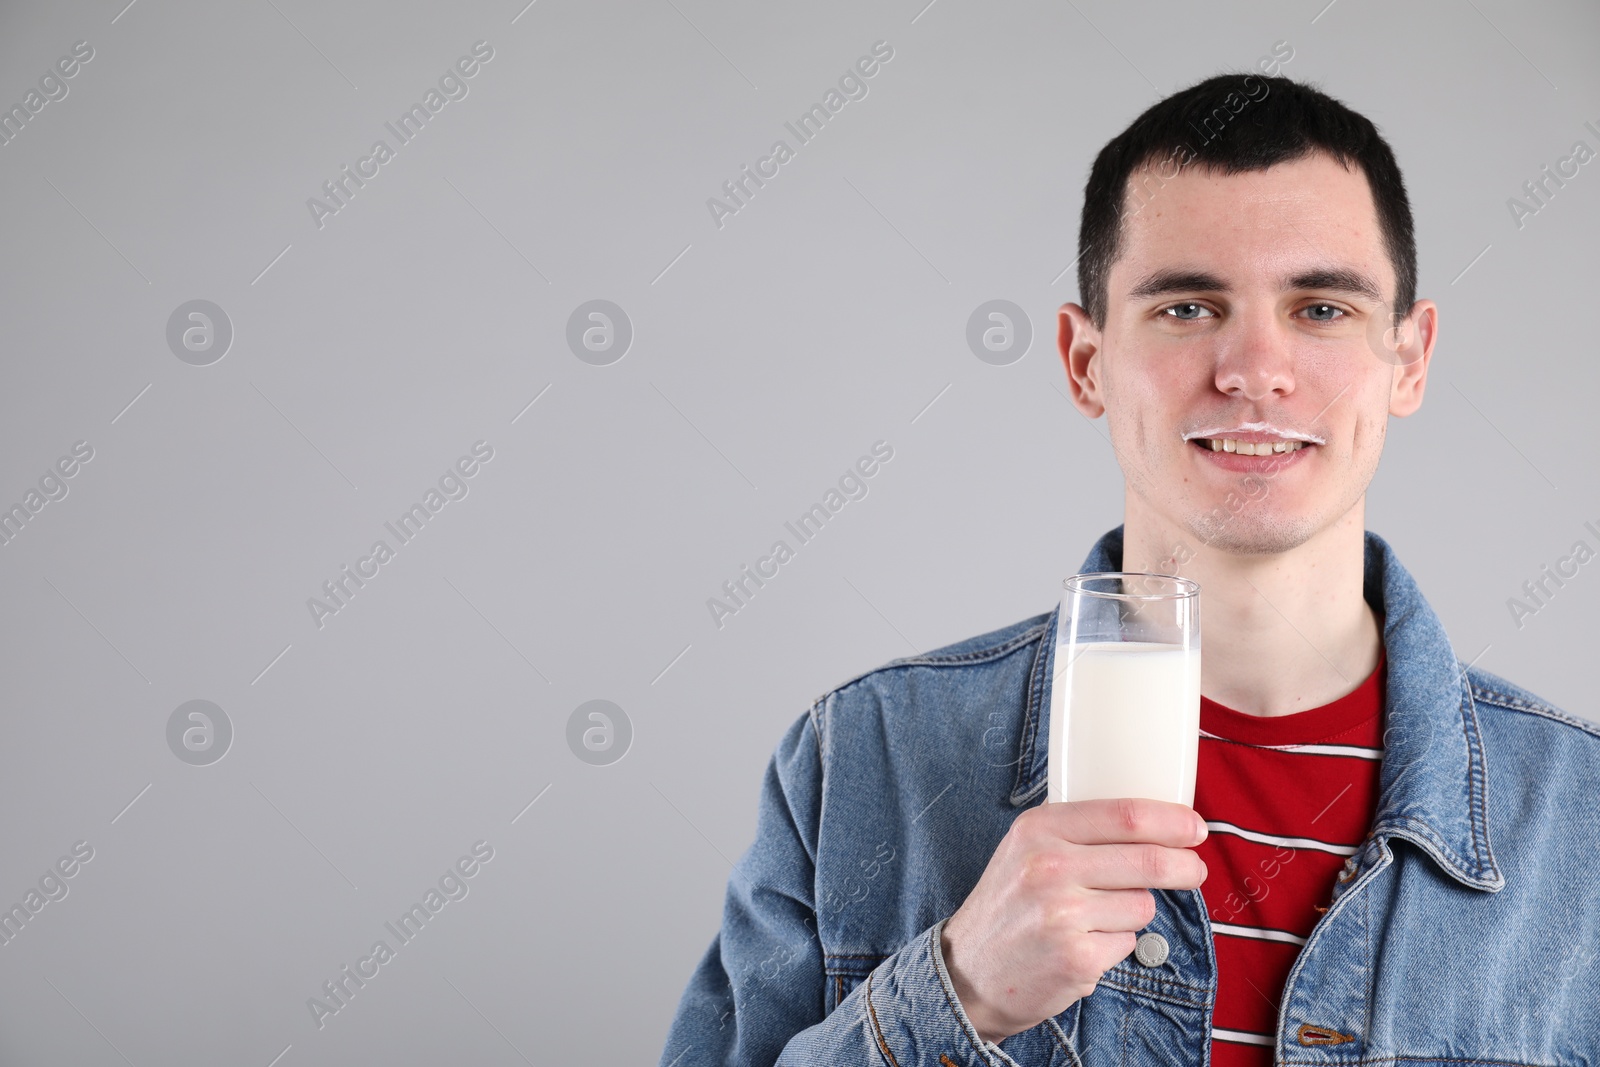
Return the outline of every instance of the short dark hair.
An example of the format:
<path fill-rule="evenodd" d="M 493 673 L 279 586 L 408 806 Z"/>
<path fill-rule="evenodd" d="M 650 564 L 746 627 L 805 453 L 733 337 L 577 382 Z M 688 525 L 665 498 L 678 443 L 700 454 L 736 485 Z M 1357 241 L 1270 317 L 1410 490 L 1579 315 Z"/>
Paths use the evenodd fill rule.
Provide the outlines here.
<path fill-rule="evenodd" d="M 1191 162 L 1223 174 L 1260 170 L 1323 150 L 1347 169 L 1355 163 L 1366 175 L 1383 237 L 1396 277 L 1394 315 L 1405 316 L 1415 299 L 1417 262 L 1413 220 L 1403 180 L 1391 149 L 1371 121 L 1326 94 L 1288 78 L 1232 73 L 1212 77 L 1154 103 L 1099 152 L 1087 180 L 1080 224 L 1078 274 L 1080 298 L 1095 327 L 1103 328 L 1107 312 L 1109 274 L 1121 250 L 1123 213 L 1131 192 L 1128 178 L 1147 164 L 1186 166 Z"/>

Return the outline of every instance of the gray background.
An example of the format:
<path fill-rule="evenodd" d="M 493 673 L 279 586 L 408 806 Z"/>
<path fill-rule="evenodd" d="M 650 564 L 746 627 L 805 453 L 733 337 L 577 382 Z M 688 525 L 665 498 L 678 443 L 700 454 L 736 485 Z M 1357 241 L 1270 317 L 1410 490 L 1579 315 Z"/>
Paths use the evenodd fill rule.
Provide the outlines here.
<path fill-rule="evenodd" d="M 1072 298 L 1081 187 L 1096 149 L 1159 95 L 1292 44 L 1288 75 L 1313 80 L 1375 120 L 1395 146 L 1417 210 L 1422 294 L 1441 303 L 1441 336 L 1424 409 L 1395 423 L 1368 508 L 1445 621 L 1460 654 L 1593 718 L 1600 563 L 1590 564 L 1519 630 L 1505 602 L 1599 521 L 1592 329 L 1600 163 L 1592 163 L 1519 229 L 1505 202 L 1600 123 L 1600 14 L 1589 4 L 1113 4 L 578 2 L 359 3 L 99 1 L 6 7 L 0 19 L 0 103 L 10 106 L 79 39 L 96 55 L 0 154 L 5 229 L 0 396 L 0 504 L 14 503 L 80 438 L 95 456 L 0 554 L 5 735 L 0 767 L 0 905 L 12 905 L 78 839 L 96 855 L 0 954 L 0 1062 L 21 1064 L 654 1063 L 682 986 L 716 929 L 729 864 L 751 841 L 760 776 L 780 734 L 820 693 L 879 663 L 1046 611 L 1097 535 L 1121 520 L 1121 479 L 1103 432 L 1070 407 L 1054 345 L 1054 309 Z M 856 500 L 720 630 L 704 604 L 880 438 L 896 453 Z M 496 850 L 469 888 L 319 1031 L 306 1003 L 480 838 Z M 481 438 L 496 450 L 469 488 L 319 630 L 305 604 Z M 868 88 L 719 230 L 705 205 L 881 38 L 895 50 Z M 305 204 L 481 38 L 495 57 L 320 230 Z M 1009 367 L 981 363 L 964 341 L 972 309 L 1002 297 L 1033 319 L 1033 348 Z M 167 318 L 193 298 L 220 304 L 236 334 L 223 360 L 197 368 L 167 348 Z M 568 350 L 567 318 L 592 298 L 617 302 L 636 330 L 624 359 L 594 367 Z M 224 760 L 191 767 L 167 747 L 167 719 L 189 699 L 214 700 L 235 729 Z M 567 746 L 568 717 L 592 698 L 619 704 L 634 729 L 625 759 L 593 767 Z"/>

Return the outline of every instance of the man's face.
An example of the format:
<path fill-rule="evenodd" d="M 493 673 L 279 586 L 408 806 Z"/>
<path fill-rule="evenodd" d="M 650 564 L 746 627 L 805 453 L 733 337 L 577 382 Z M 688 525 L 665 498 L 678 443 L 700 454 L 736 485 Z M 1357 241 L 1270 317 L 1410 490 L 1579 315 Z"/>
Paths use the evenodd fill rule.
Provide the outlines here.
<path fill-rule="evenodd" d="M 1129 506 L 1155 512 L 1203 545 L 1242 554 L 1287 552 L 1356 508 L 1379 463 L 1389 414 L 1406 415 L 1418 406 L 1436 328 L 1433 305 L 1420 300 L 1401 331 L 1399 352 L 1383 343 L 1396 283 L 1365 176 L 1317 153 L 1297 161 L 1225 177 L 1191 165 L 1163 184 L 1137 213 L 1124 214 L 1121 254 L 1110 272 L 1104 330 L 1096 330 L 1075 304 L 1063 309 L 1061 340 L 1077 405 L 1093 418 L 1103 408 L 1130 495 Z M 1286 440 L 1287 451 L 1245 456 L 1245 448 L 1264 450 Z M 1213 450 L 1212 439 L 1227 439 L 1223 451 Z"/>

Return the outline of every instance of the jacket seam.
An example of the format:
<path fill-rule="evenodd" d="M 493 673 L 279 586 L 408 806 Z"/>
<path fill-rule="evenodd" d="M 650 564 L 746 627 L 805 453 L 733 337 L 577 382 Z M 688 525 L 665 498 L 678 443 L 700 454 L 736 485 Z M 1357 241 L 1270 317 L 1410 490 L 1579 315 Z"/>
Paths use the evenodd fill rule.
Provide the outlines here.
<path fill-rule="evenodd" d="M 1529 703 L 1503 693 L 1473 683 L 1471 688 L 1475 699 L 1499 708 L 1533 715 L 1567 725 L 1600 739 L 1600 725 L 1578 718 L 1549 705 Z"/>
<path fill-rule="evenodd" d="M 982 1040 L 980 1036 L 968 1031 L 957 1013 L 955 1004 L 950 995 L 950 991 L 945 988 L 943 978 L 936 973 L 936 978 L 939 982 L 940 986 L 952 1015 L 957 1020 L 958 1026 L 963 1034 L 974 1047 L 975 1052 L 980 1062 L 987 1063 L 988 1059 L 982 1048 Z"/>
<path fill-rule="evenodd" d="M 1083 1067 L 1082 1060 L 1054 1016 L 1043 1021 L 1046 1031 L 1067 1056 L 1070 1067 Z"/>
<path fill-rule="evenodd" d="M 1163 979 L 1159 985 L 1153 982 L 1149 983 L 1119 981 L 1108 973 L 1100 979 L 1098 985 L 1116 990 L 1122 993 L 1150 997 L 1183 1007 L 1197 1009 L 1202 1009 L 1207 1005 L 1204 997 L 1197 1000 L 1185 999 L 1180 993 L 1167 987 L 1169 982 L 1174 985 L 1185 984 Z"/>
<path fill-rule="evenodd" d="M 1295 984 L 1306 966 L 1311 951 L 1329 936 L 1329 920 L 1337 918 L 1345 909 L 1356 906 L 1346 902 L 1352 899 L 1351 894 L 1369 885 L 1394 859 L 1395 855 L 1392 849 L 1380 849 L 1378 862 L 1360 871 L 1355 880 L 1331 900 L 1328 910 L 1314 927 L 1306 943 L 1297 955 L 1285 980 L 1279 1010 L 1279 1026 L 1275 1034 L 1276 1041 L 1287 1041 L 1283 1025 L 1287 1023 L 1286 1005 L 1292 1002 Z M 1290 1063 L 1314 1063 L 1327 1067 L 1326 1061 L 1304 1061 L 1274 1060 L 1275 1067 L 1285 1067 Z M 1350 1061 L 1341 1067 L 1356 1067 L 1355 1061 Z M 1209 1006 L 1214 1021 L 1214 1003 Z"/>
<path fill-rule="evenodd" d="M 1052 615 L 1039 628 L 1038 647 L 1034 653 L 1034 661 L 1029 670 L 1025 701 L 1023 733 L 1018 750 L 1018 778 L 1012 792 L 1014 806 L 1028 802 L 1046 782 L 1047 773 L 1040 773 L 1038 747 L 1041 721 L 1043 714 L 1041 707 L 1050 682 L 1045 664 L 1049 658 Z"/>
<path fill-rule="evenodd" d="M 1046 621 L 996 645 L 947 656 L 925 655 L 896 659 L 850 678 L 818 698 L 819 703 L 829 697 L 842 695 L 844 691 L 878 674 L 893 670 L 915 667 L 937 667 L 969 665 L 1002 658 L 1033 642 L 1048 625 Z"/>
<path fill-rule="evenodd" d="M 1488 686 L 1474 683 L 1468 677 L 1469 694 L 1474 703 L 1481 702 L 1490 706 L 1531 715 L 1572 727 L 1594 738 L 1600 739 L 1600 726 L 1571 716 L 1548 704 L 1528 702 Z M 1490 846 L 1488 852 L 1490 867 L 1499 872 Z M 1485 800 L 1485 812 L 1487 808 L 1487 780 L 1483 788 Z"/>
<path fill-rule="evenodd" d="M 1392 831 L 1386 836 L 1393 836 L 1392 827 L 1397 824 L 1413 830 L 1436 848 L 1453 865 L 1477 879 L 1484 876 L 1481 868 L 1475 871 L 1469 870 L 1462 857 L 1443 840 L 1427 823 L 1412 816 L 1401 814 L 1391 814 L 1384 819 L 1382 825 L 1374 827 L 1374 833 L 1388 828 Z"/>
<path fill-rule="evenodd" d="M 1121 1012 L 1118 1048 L 1120 1055 L 1119 1062 L 1122 1067 L 1127 1067 L 1129 1059 L 1129 1033 L 1133 1017 L 1135 1013 L 1132 1009 Z M 1206 1048 L 1208 1053 L 1211 1040 L 1209 1034 L 1203 1038 L 1203 1044 Z"/>
<path fill-rule="evenodd" d="M 986 1041 L 969 1025 L 969 1021 L 958 1007 L 943 966 L 941 941 L 944 926 L 948 921 L 948 917 L 935 925 L 926 936 L 930 937 L 929 952 L 929 963 L 952 1016 L 956 1021 L 958 1029 L 972 1047 L 979 1062 L 986 1064 L 992 1062 L 985 1049 Z M 992 1046 L 1009 1062 L 1016 1062 L 998 1048 L 997 1043 Z"/>
<path fill-rule="evenodd" d="M 1362 972 L 1359 979 L 1367 988 L 1364 1007 L 1365 1013 L 1361 1021 L 1361 1030 L 1369 1033 L 1375 1014 L 1378 982 L 1374 973 L 1373 920 L 1373 891 L 1365 891 L 1358 903 L 1361 909 L 1359 913 L 1366 944 L 1361 966 Z M 1383 846 L 1379 844 L 1380 854 Z"/>
<path fill-rule="evenodd" d="M 898 1062 L 887 1044 L 877 1017 L 872 999 L 872 974 L 866 977 L 866 986 L 865 997 L 875 1039 L 881 1052 L 892 1067 L 899 1067 Z"/>
<path fill-rule="evenodd" d="M 1104 973 L 1108 978 L 1122 978 L 1129 986 L 1144 985 L 1149 988 L 1145 991 L 1161 989 L 1168 986 L 1175 986 L 1192 991 L 1203 996 L 1211 991 L 1211 987 L 1204 984 L 1193 983 L 1167 976 L 1157 977 L 1134 971 L 1130 968 L 1115 966 Z"/>
<path fill-rule="evenodd" d="M 1481 870 L 1484 866 L 1486 842 L 1480 838 L 1480 825 L 1487 805 L 1486 782 L 1482 781 L 1481 769 L 1486 769 L 1485 757 L 1476 730 L 1475 699 L 1472 695 L 1470 682 L 1467 682 L 1464 697 L 1460 707 L 1462 727 L 1469 754 L 1469 826 L 1476 865 Z M 1491 857 L 1489 865 L 1494 866 Z"/>

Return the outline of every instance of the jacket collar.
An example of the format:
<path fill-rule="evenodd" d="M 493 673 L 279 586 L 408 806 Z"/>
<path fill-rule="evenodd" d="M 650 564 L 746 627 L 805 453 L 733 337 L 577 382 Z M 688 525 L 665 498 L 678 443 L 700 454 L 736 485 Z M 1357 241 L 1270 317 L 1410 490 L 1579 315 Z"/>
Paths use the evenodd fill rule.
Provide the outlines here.
<path fill-rule="evenodd" d="M 1365 534 L 1364 596 L 1381 616 L 1386 657 L 1384 754 L 1372 838 L 1402 837 L 1414 843 L 1456 880 L 1476 888 L 1497 892 L 1505 881 L 1492 853 L 1486 808 L 1487 762 L 1469 683 L 1439 620 L 1387 542 L 1369 530 Z M 1046 618 L 1030 676 L 1025 702 L 1027 718 L 1017 759 L 1018 777 L 1010 801 L 1019 808 L 1043 794 L 1046 786 L 1050 701 L 1060 602 Z M 1097 540 L 1079 573 L 1121 570 L 1124 527 L 1118 526 Z"/>

